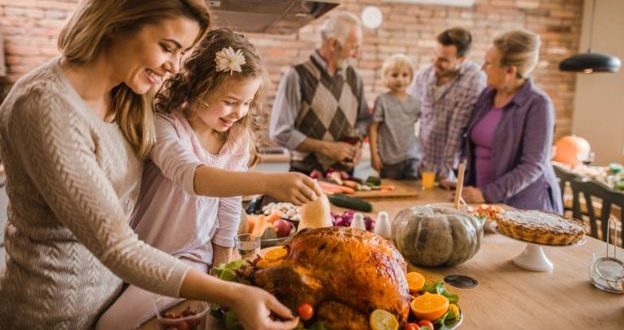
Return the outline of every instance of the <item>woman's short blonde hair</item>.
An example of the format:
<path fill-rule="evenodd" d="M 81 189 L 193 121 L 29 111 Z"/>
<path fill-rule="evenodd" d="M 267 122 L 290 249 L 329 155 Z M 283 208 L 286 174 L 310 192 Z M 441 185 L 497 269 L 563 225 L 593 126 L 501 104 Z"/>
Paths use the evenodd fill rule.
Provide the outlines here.
<path fill-rule="evenodd" d="M 414 76 L 414 67 L 412 62 L 409 57 L 403 54 L 393 54 L 385 60 L 382 66 L 382 76 L 385 78 L 390 71 L 391 70 L 397 68 L 407 68 L 410 73 L 411 78 L 410 83 Z"/>
<path fill-rule="evenodd" d="M 133 0 L 83 0 L 68 22 L 61 31 L 58 40 L 58 46 L 65 60 L 71 65 L 77 65 L 87 63 L 97 58 L 101 51 L 107 47 L 111 41 L 121 34 L 134 33 L 147 24 L 156 24 L 166 18 L 187 17 L 197 22 L 201 28 L 196 40 L 200 39 L 208 29 L 210 24 L 210 16 L 207 8 L 202 0 L 163 0 L 155 1 Z M 112 108 L 115 113 L 115 119 L 124 135 L 139 156 L 147 156 L 155 140 L 155 134 L 153 120 L 153 97 L 155 92 L 151 91 L 143 95 L 135 94 L 126 84 L 120 84 L 111 91 L 112 103 Z"/>
<path fill-rule="evenodd" d="M 539 59 L 540 38 L 537 34 L 524 30 L 513 30 L 495 37 L 493 44 L 499 52 L 501 57 L 500 62 L 500 66 L 515 66 L 517 69 L 517 77 L 525 79 L 529 77 L 536 66 Z"/>

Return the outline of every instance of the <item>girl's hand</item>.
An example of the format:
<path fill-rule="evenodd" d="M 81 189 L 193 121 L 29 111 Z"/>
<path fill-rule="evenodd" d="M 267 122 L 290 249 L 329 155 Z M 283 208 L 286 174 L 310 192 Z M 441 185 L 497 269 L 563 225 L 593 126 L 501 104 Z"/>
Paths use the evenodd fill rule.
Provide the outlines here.
<path fill-rule="evenodd" d="M 383 164 L 378 154 L 372 154 L 371 157 L 371 166 L 378 172 L 380 172 L 383 167 Z"/>
<path fill-rule="evenodd" d="M 313 179 L 301 173 L 291 172 L 287 173 L 272 174 L 268 178 L 268 189 L 267 193 L 279 201 L 283 201 L 292 203 L 296 205 L 302 205 L 311 201 L 314 201 L 321 196 L 322 192 L 320 188 Z"/>
<path fill-rule="evenodd" d="M 470 186 L 468 186 L 463 188 L 462 196 L 466 202 L 467 203 L 471 204 L 484 203 L 486 202 L 481 190 L 478 188 Z"/>
<path fill-rule="evenodd" d="M 279 302 L 276 298 L 260 288 L 249 286 L 240 286 L 237 290 L 236 296 L 233 300 L 232 308 L 236 314 L 244 329 L 270 330 L 289 330 L 295 328 L 299 322 L 299 318 L 294 316 L 290 310 Z M 271 315 L 277 316 L 276 318 Z"/>

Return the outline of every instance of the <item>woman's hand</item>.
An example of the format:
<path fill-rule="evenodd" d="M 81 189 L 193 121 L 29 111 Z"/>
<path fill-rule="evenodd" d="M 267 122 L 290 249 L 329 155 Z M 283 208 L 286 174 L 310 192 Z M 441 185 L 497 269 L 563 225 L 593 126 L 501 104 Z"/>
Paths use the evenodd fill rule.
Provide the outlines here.
<path fill-rule="evenodd" d="M 468 186 L 463 188 L 462 196 L 466 202 L 467 203 L 471 204 L 484 203 L 486 202 L 481 190 L 478 188 L 472 186 Z"/>
<path fill-rule="evenodd" d="M 271 174 L 266 178 L 268 179 L 267 186 L 267 193 L 279 201 L 283 201 L 292 203 L 296 205 L 302 205 L 308 202 L 316 200 L 322 193 L 320 188 L 313 179 L 301 173 L 291 172 L 287 173 L 281 173 Z"/>
<path fill-rule="evenodd" d="M 371 154 L 371 166 L 378 172 L 380 172 L 383 167 L 383 164 L 378 154 Z"/>
<path fill-rule="evenodd" d="M 292 312 L 285 306 L 280 303 L 275 297 L 262 289 L 250 286 L 241 286 L 237 288 L 236 296 L 231 307 L 236 314 L 238 319 L 245 329 L 263 330 L 267 329 L 278 330 L 289 330 L 295 328 L 299 322 L 299 318 L 293 316 Z"/>

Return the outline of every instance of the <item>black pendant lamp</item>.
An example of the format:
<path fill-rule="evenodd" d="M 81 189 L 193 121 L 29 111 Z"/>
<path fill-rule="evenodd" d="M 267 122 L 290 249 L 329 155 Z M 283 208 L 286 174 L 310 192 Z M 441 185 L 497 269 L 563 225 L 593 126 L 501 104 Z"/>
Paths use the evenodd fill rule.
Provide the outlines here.
<path fill-rule="evenodd" d="M 560 71 L 589 73 L 598 72 L 617 72 L 621 66 L 621 62 L 619 58 L 610 55 L 591 52 L 592 35 L 593 27 L 593 21 L 595 10 L 595 0 L 592 1 L 592 14 L 590 20 L 589 41 L 589 45 L 587 53 L 577 54 L 562 61 L 559 66 Z"/>

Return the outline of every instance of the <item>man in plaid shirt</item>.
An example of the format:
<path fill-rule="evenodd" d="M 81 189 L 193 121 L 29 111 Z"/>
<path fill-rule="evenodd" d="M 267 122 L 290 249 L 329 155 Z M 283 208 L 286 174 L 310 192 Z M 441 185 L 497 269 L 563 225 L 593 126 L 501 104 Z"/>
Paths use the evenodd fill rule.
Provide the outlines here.
<path fill-rule="evenodd" d="M 413 85 L 407 90 L 421 100 L 421 118 L 419 136 L 422 145 L 423 155 L 423 168 L 435 171 L 442 185 L 446 185 L 455 178 L 453 170 L 457 167 L 463 134 L 471 116 L 478 97 L 486 83 L 485 76 L 478 65 L 466 59 L 472 40 L 471 34 L 463 28 L 450 28 L 437 36 L 438 43 L 434 50 L 434 63 L 416 74 Z"/>

